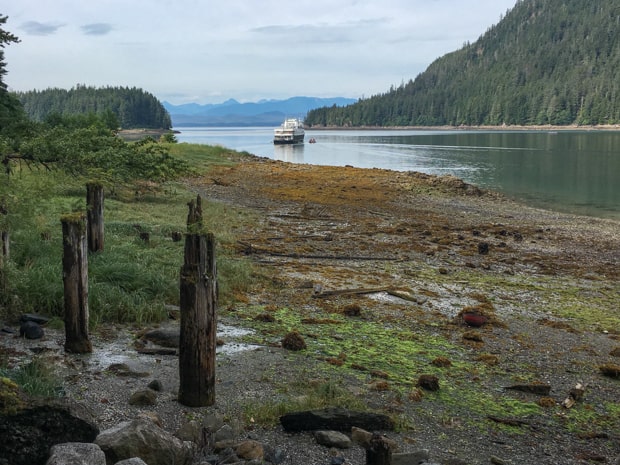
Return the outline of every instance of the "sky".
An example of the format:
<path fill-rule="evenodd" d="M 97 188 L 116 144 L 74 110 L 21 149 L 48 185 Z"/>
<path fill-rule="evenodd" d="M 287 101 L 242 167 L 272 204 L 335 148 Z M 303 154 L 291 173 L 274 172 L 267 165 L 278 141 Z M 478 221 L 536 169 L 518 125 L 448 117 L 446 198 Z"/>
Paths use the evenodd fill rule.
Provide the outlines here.
<path fill-rule="evenodd" d="M 7 45 L 4 50 L 8 73 L 3 80 L 14 91 L 42 90 L 51 87 L 69 89 L 77 85 L 138 87 L 171 104 L 196 103 L 220 103 L 230 98 L 243 102 L 254 102 L 264 99 L 284 99 L 295 96 L 363 98 L 382 93 L 415 77 L 437 58 L 475 40 L 504 16 L 518 0 L 262 0 L 0 0 L 0 15 L 9 17 L 3 28 L 19 37 L 20 43 Z"/>

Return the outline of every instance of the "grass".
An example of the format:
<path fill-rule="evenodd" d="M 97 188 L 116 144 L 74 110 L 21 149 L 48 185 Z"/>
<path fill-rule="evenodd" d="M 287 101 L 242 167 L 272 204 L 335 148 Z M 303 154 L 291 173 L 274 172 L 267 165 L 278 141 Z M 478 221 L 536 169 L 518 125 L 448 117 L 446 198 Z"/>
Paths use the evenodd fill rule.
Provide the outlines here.
<path fill-rule="evenodd" d="M 165 304 L 178 304 L 179 271 L 183 260 L 183 240 L 175 242 L 172 238 L 173 233 L 184 233 L 186 229 L 187 203 L 197 196 L 178 182 L 172 182 L 138 195 L 129 187 L 115 187 L 113 195 L 107 192 L 104 204 L 105 246 L 103 251 L 89 256 L 89 306 L 91 327 L 103 322 L 138 323 L 158 322 L 167 317 Z M 85 210 L 85 184 L 56 172 L 33 172 L 24 169 L 13 177 L 15 202 L 25 212 L 11 216 L 11 259 L 1 269 L 0 316 L 13 321 L 22 313 L 33 312 L 60 318 L 64 312 L 62 270 L 62 234 L 59 217 L 68 212 Z M 253 271 L 249 261 L 233 257 L 234 233 L 248 217 L 246 213 L 203 200 L 203 216 L 207 230 L 215 234 L 217 242 L 218 277 L 221 305 L 225 305 L 246 291 L 251 283 Z M 195 173 L 203 173 L 212 166 L 233 164 L 228 158 L 229 151 L 221 147 L 184 144 L 170 144 L 171 153 L 188 161 Z M 148 232 L 148 241 L 141 239 L 140 232 Z"/>
<path fill-rule="evenodd" d="M 247 423 L 256 423 L 264 425 L 275 425 L 281 416 L 287 413 L 334 407 L 348 408 L 356 410 L 368 410 L 367 405 L 359 398 L 352 394 L 340 384 L 334 381 L 310 383 L 305 379 L 285 387 L 286 394 L 277 399 L 273 399 L 258 403 L 254 401 L 246 402 L 242 407 L 242 412 L 244 419 Z"/>
<path fill-rule="evenodd" d="M 56 374 L 52 364 L 39 358 L 34 358 L 32 361 L 15 369 L 0 368 L 0 378 L 9 378 L 19 385 L 23 391 L 31 397 L 55 397 L 61 394 L 60 388 L 62 381 Z"/>

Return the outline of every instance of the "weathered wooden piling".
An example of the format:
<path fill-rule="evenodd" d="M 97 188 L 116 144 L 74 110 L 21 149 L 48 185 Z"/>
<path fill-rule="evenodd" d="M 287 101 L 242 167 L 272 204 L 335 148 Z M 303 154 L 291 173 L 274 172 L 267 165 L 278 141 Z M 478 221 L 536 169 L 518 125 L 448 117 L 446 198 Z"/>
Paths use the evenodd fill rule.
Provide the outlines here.
<path fill-rule="evenodd" d="M 180 382 L 178 399 L 181 404 L 193 407 L 209 406 L 215 402 L 215 371 L 216 337 L 217 275 L 215 252 L 215 239 L 213 234 L 203 232 L 201 198 L 199 195 L 196 200 L 189 203 L 189 211 L 187 223 L 188 231 L 185 239 L 184 262 L 180 274 L 180 307 L 181 319 L 179 355 L 179 368 Z"/>
<path fill-rule="evenodd" d="M 93 253 L 104 250 L 104 190 L 103 185 L 97 182 L 92 182 L 87 184 L 87 221 L 88 229 L 87 233 L 88 243 L 88 250 Z"/>
<path fill-rule="evenodd" d="M 87 248 L 85 218 L 83 213 L 76 214 L 66 215 L 61 218 L 63 237 L 63 257 L 62 261 L 63 271 L 64 295 L 65 345 L 65 351 L 75 353 L 92 353 L 92 345 L 89 339 L 88 274 Z"/>
<path fill-rule="evenodd" d="M 5 261 L 8 261 L 10 253 L 10 236 L 8 231 L 0 231 L 0 265 L 3 265 Z"/>

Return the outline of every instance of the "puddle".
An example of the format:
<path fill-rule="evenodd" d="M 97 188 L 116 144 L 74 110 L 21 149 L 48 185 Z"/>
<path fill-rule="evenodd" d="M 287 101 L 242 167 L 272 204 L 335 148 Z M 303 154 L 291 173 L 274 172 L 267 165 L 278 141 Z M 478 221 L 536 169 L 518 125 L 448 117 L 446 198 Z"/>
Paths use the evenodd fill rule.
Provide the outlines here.
<path fill-rule="evenodd" d="M 28 362 L 37 354 L 56 355 L 65 356 L 92 369 L 103 370 L 113 364 L 126 364 L 131 369 L 137 371 L 143 371 L 154 364 L 176 364 L 179 356 L 175 354 L 164 355 L 158 354 L 142 354 L 137 352 L 134 346 L 135 339 L 133 333 L 123 330 L 112 340 L 99 338 L 95 334 L 91 339 L 94 351 L 90 354 L 79 354 L 73 355 L 64 353 L 64 331 L 45 329 L 46 334 L 43 339 L 35 340 L 30 340 L 18 337 L 13 334 L 5 334 L 0 339 L 0 344 L 5 347 L 12 348 L 15 352 L 10 361 L 14 367 Z M 223 345 L 216 347 L 216 356 L 232 355 L 240 352 L 259 349 L 260 345 L 248 344 L 238 340 L 254 332 L 251 330 L 218 323 L 217 338 L 226 341 Z M 161 326 L 161 329 L 172 331 L 178 330 L 178 323 L 171 323 Z"/>

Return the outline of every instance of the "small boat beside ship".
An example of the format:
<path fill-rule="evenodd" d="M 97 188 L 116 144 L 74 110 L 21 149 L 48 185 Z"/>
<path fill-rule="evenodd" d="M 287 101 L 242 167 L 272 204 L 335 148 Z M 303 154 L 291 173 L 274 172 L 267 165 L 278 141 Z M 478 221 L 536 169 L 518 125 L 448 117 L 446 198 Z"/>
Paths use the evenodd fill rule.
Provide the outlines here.
<path fill-rule="evenodd" d="M 302 122 L 298 119 L 294 118 L 287 118 L 278 128 L 274 129 L 274 144 L 296 144 L 304 142 L 305 133 Z"/>

